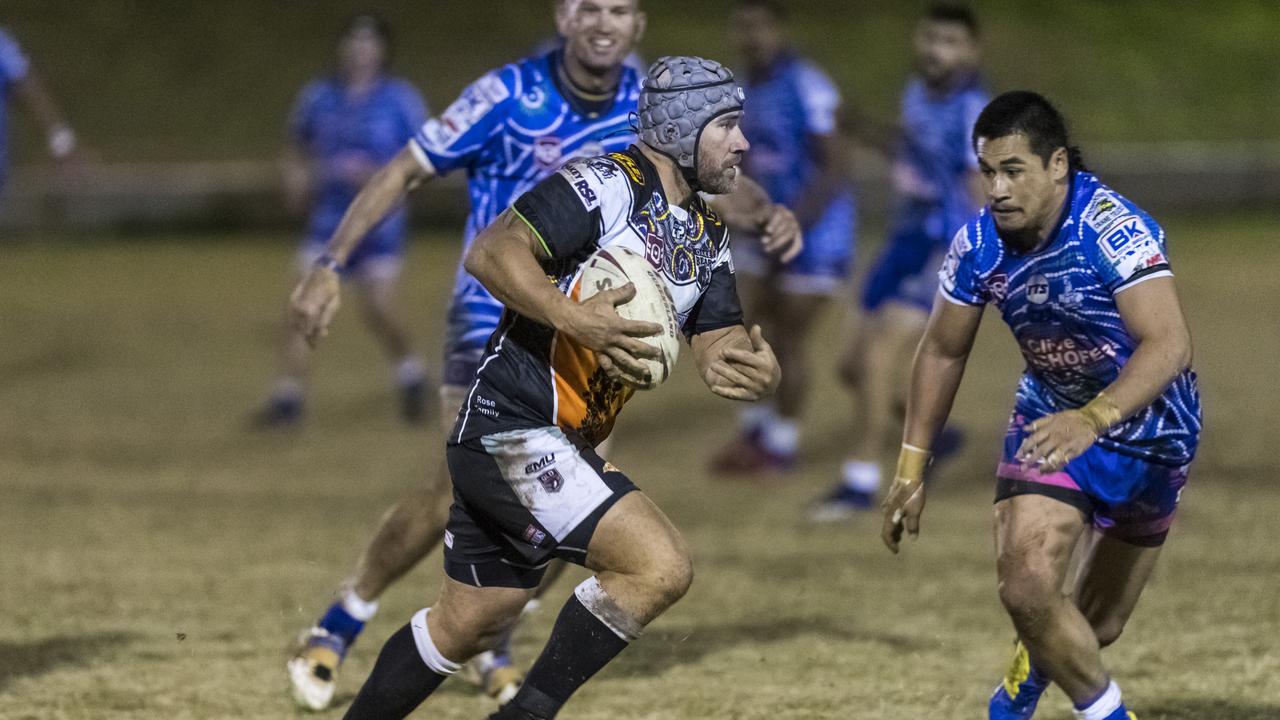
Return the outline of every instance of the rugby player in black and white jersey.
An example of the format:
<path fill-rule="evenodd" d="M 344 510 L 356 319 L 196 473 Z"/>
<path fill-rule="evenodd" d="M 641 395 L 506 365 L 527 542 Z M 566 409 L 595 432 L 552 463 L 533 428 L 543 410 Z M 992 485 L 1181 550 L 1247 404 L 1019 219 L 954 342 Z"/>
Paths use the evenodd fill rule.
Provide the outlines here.
<path fill-rule="evenodd" d="M 627 249 L 647 257 L 663 279 L 703 379 L 715 395 L 753 401 L 773 393 L 781 377 L 776 358 L 757 327 L 743 327 L 725 225 L 698 193 L 721 194 L 734 189 L 748 144 L 740 129 L 743 94 L 730 72 L 715 62 L 693 57 L 663 58 L 651 68 L 640 97 L 639 143 L 620 153 L 572 162 L 521 197 L 477 238 L 465 260 L 466 268 L 507 307 L 449 440 L 447 455 L 455 496 L 446 535 L 444 590 L 435 606 L 421 610 L 386 642 L 371 674 L 347 713 L 348 718 L 404 718 L 470 657 L 482 651 L 519 615 L 552 558 L 562 558 L 594 570 L 563 606 L 547 645 L 517 694 L 493 718 L 544 719 L 553 718 L 572 693 L 624 649 L 655 618 L 686 593 L 693 576 L 688 548 L 667 517 L 621 472 L 594 452 L 633 390 L 621 378 L 648 376 L 640 359 L 658 357 L 658 350 L 640 340 L 661 330 L 657 324 L 622 319 L 614 308 L 635 294 L 630 285 L 579 300 L 580 266 L 596 249 Z"/>

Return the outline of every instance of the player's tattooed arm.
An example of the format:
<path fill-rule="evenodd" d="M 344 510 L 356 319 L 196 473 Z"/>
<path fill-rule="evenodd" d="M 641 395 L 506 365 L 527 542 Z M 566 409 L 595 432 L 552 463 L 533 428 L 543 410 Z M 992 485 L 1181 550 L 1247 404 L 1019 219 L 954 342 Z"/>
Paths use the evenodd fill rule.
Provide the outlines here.
<path fill-rule="evenodd" d="M 598 353 L 601 366 L 611 377 L 622 378 L 624 374 L 649 380 L 649 371 L 637 358 L 659 359 L 662 351 L 638 339 L 662 332 L 660 325 L 621 318 L 615 308 L 634 297 L 635 291 L 633 284 L 597 293 L 581 303 L 572 300 L 558 290 L 548 279 L 540 261 L 551 259 L 546 246 L 529 225 L 509 208 L 476 237 L 464 261 L 465 270 L 478 280 L 506 307 L 566 334 L 582 345 Z"/>
<path fill-rule="evenodd" d="M 740 324 L 696 334 L 692 337 L 691 344 L 700 376 L 713 393 L 734 400 L 755 401 L 771 395 L 776 389 L 781 377 L 780 367 L 770 345 L 765 340 L 758 325 L 754 325 L 749 332 Z"/>
<path fill-rule="evenodd" d="M 1128 287 L 1114 296 L 1117 308 L 1128 332 L 1138 344 L 1134 352 L 1122 367 L 1116 380 L 1084 407 L 1052 414 L 1037 420 L 1029 426 L 1030 434 L 1019 449 L 1018 458 L 1028 465 L 1038 465 L 1042 472 L 1055 472 L 1086 450 L 1113 426 L 1151 404 L 1179 374 L 1189 367 L 1192 359 L 1192 343 L 1172 277 L 1156 277 Z"/>
<path fill-rule="evenodd" d="M 783 262 L 788 262 L 803 250 L 803 237 L 800 224 L 795 214 L 783 205 L 772 201 L 763 187 L 748 177 L 740 176 L 736 189 L 730 194 L 712 197 L 710 204 L 725 220 L 732 229 L 758 236 L 765 251 L 777 257 Z"/>
<path fill-rule="evenodd" d="M 312 345 L 327 334 L 327 328 L 340 304 L 338 271 L 358 246 L 361 240 L 403 200 L 408 191 L 435 175 L 428 165 L 411 147 L 406 147 L 374 174 L 355 197 L 326 247 L 326 251 L 293 291 L 290 301 L 290 316 L 294 325 Z"/>

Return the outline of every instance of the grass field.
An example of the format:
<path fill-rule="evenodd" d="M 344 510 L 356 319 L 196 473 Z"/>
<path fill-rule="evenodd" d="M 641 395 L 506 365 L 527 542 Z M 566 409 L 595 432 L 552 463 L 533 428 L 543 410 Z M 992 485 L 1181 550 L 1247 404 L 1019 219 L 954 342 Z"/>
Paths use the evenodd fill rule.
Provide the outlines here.
<path fill-rule="evenodd" d="M 319 359 L 308 423 L 297 433 L 254 435 L 244 428 L 248 413 L 261 401 L 271 373 L 274 326 L 286 291 L 291 240 L 218 236 L 147 242 L 57 241 L 0 248 L 0 610 L 0 718 L 289 718 L 298 715 L 287 698 L 283 663 L 291 639 L 320 610 L 384 507 L 435 465 L 441 448 L 433 432 L 402 429 L 394 415 L 387 368 L 348 307 Z M 794 478 L 764 486 L 711 481 L 701 469 L 709 451 L 732 432 L 732 406 L 701 389 L 687 362 L 667 387 L 635 399 L 621 419 L 615 461 L 666 509 L 694 546 L 699 575 L 690 594 L 570 703 L 564 717 L 598 720 L 621 718 L 977 718 L 1003 667 L 1012 633 L 995 596 L 990 530 L 991 474 L 1019 363 L 1002 323 L 989 317 L 955 412 L 972 437 L 967 453 L 941 467 L 920 538 L 895 559 L 880 546 L 873 517 L 841 527 L 805 527 L 799 508 L 829 482 L 852 429 L 848 405 L 830 373 L 841 321 L 832 317 L 816 344 L 820 368 L 805 437 L 806 461 Z M 1274 370 L 1280 347 L 1274 315 L 1280 253 L 1265 217 L 1168 221 L 1182 297 L 1191 317 L 1206 401 L 1207 433 L 1168 551 L 1125 637 L 1106 657 L 1142 720 L 1257 720 L 1280 717 L 1280 549 L 1275 542 L 1276 490 Z M 421 341 L 433 359 L 456 248 L 441 234 L 413 245 L 406 289 Z M 343 703 L 356 691 L 383 639 L 437 593 L 440 559 L 435 555 L 391 592 L 345 669 Z M 457 679 L 428 702 L 417 718 L 481 718 L 492 706 Z M 520 634 L 518 654 L 529 662 L 573 581 L 566 577 Z M 1054 690 L 1039 718 L 1066 720 L 1069 703 Z"/>

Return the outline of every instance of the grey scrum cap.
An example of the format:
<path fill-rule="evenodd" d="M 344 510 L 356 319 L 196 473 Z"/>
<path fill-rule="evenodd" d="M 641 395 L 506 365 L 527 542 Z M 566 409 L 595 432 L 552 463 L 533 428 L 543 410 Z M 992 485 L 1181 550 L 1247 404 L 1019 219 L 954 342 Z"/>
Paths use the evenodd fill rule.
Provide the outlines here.
<path fill-rule="evenodd" d="M 720 115 L 742 109 L 745 94 L 729 70 L 716 61 L 693 56 L 665 56 L 650 65 L 639 99 L 639 137 L 646 144 L 673 159 L 688 178 L 696 171 L 697 146 L 702 131 L 711 120 Z"/>

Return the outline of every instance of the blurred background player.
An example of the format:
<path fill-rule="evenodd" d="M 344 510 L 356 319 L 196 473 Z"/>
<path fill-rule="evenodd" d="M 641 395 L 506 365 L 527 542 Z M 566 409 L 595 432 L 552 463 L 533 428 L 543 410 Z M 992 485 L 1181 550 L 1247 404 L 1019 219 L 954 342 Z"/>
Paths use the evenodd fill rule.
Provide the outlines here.
<path fill-rule="evenodd" d="M 937 273 L 951 236 L 982 205 L 980 180 L 969 142 L 973 122 L 989 98 L 979 75 L 980 46 L 978 21 L 970 8 L 948 4 L 930 5 L 917 27 L 914 38 L 916 71 L 903 92 L 899 131 L 880 143 L 892 152 L 892 177 L 896 201 L 888 241 L 865 283 L 862 298 L 862 316 L 842 362 L 841 374 L 854 396 L 855 415 L 861 424 L 842 467 L 840 480 L 828 495 L 809 508 L 809 518 L 815 522 L 842 520 L 872 506 L 881 481 L 880 460 L 898 426 L 906 383 L 903 373 L 922 334 L 937 285 Z M 940 440 L 936 453 L 945 454 L 958 444 L 958 434 L 949 430 Z M 852 131 L 866 140 L 877 140 L 866 124 L 855 122 Z"/>
<path fill-rule="evenodd" d="M 407 81 L 386 73 L 391 53 L 390 29 L 382 17 L 360 13 L 349 20 L 342 30 L 337 45 L 337 69 L 333 75 L 311 82 L 302 89 L 290 120 L 288 143 L 282 161 L 286 201 L 298 214 L 310 209 L 306 240 L 298 255 L 298 272 L 304 274 L 324 255 L 324 248 L 358 191 L 379 167 L 396 155 L 425 119 L 426 109 L 419 92 Z M 423 363 L 411 350 L 409 335 L 396 297 L 407 229 L 407 210 L 401 205 L 370 229 L 360 246 L 344 263 L 343 278 L 351 281 L 362 301 L 365 320 L 391 361 L 403 419 L 414 424 L 422 420 L 426 383 Z M 256 424 L 269 427 L 295 424 L 303 414 L 304 384 L 312 356 L 305 340 L 286 322 L 281 340 L 281 370 L 266 407 L 255 416 Z"/>
<path fill-rule="evenodd" d="M 773 401 L 743 410 L 740 434 L 712 459 L 712 470 L 722 474 L 791 469 L 798 449 L 800 417 L 808 384 L 806 345 L 809 331 L 848 278 L 853 252 L 856 212 L 847 152 L 836 131 L 836 118 L 841 96 L 827 75 L 810 61 L 798 55 L 789 42 L 784 8 L 774 0 L 739 0 L 732 11 L 730 33 L 741 54 L 745 72 L 740 74 L 749 99 L 742 127 L 753 148 L 745 159 L 747 174 L 763 186 L 773 200 L 791 208 L 803 229 L 805 241 L 802 253 L 786 262 L 767 253 L 749 237 L 736 243 L 735 258 L 745 315 L 751 323 L 760 323 L 774 343 L 784 374 Z"/>
<path fill-rule="evenodd" d="M 931 448 L 950 411 L 986 305 L 994 305 L 1009 326 L 1025 360 L 996 480 L 995 539 L 999 596 L 1019 635 L 1018 660 L 989 700 L 991 720 L 1028 720 L 1050 680 L 1060 686 L 1083 720 L 1133 720 L 1099 653 L 1119 637 L 1153 570 L 1175 514 L 1199 440 L 1202 420 L 1190 338 L 1169 264 L 1165 233 L 1152 217 L 1089 174 L 1068 137 L 1062 115 L 1041 95 L 1020 90 L 998 96 L 980 114 L 972 135 L 989 206 L 956 234 L 940 274 L 941 286 L 912 370 L 907 418 L 897 473 L 884 508 L 882 539 L 896 553 L 903 531 L 918 535 L 925 499 L 923 476 Z M 1083 561 L 1070 595 L 1063 591 L 1073 550 L 1085 538 Z"/>
<path fill-rule="evenodd" d="M 77 156 L 77 139 L 75 133 L 64 119 L 57 105 L 18 44 L 4 28 L 0 28 L 0 192 L 7 181 L 8 163 L 8 116 L 9 98 L 18 97 L 27 111 L 45 133 L 49 155 L 55 160 L 62 162 L 73 161 Z"/>

